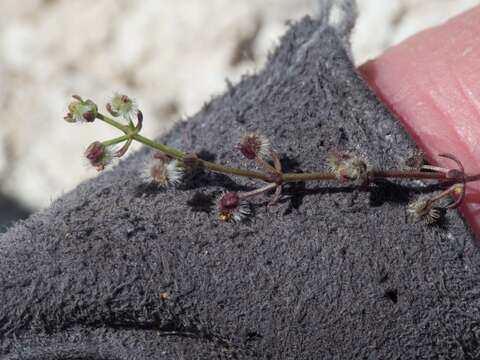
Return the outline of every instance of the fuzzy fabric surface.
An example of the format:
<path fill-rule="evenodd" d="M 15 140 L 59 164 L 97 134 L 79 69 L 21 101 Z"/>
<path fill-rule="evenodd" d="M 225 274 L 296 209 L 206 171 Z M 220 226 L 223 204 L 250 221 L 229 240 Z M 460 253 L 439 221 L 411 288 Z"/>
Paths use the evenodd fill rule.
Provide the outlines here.
<path fill-rule="evenodd" d="M 268 197 L 259 198 L 253 203 L 254 216 L 247 222 L 235 224 L 218 221 L 213 200 L 223 190 L 253 189 L 259 182 L 210 173 L 191 173 L 177 188 L 164 191 L 143 182 L 140 174 L 151 151 L 145 148 L 54 202 L 51 207 L 17 224 L 0 237 L 0 358 L 5 359 L 435 359 L 480 358 L 480 254 L 466 225 L 455 211 L 449 212 L 440 227 L 406 222 L 406 203 L 424 190 L 423 184 L 381 182 L 362 190 L 325 182 L 289 185 L 279 205 L 268 207 Z M 349 17 L 333 27 L 327 12 L 317 20 L 307 18 L 292 26 L 262 72 L 246 77 L 226 93 L 205 105 L 202 111 L 160 139 L 165 143 L 223 163 L 252 166 L 233 149 L 246 130 L 258 130 L 267 135 L 281 155 L 284 167 L 292 171 L 322 170 L 328 151 L 349 151 L 367 158 L 372 166 L 397 168 L 416 148 L 404 131 L 358 76 L 350 59 L 346 39 L 353 20 Z"/>

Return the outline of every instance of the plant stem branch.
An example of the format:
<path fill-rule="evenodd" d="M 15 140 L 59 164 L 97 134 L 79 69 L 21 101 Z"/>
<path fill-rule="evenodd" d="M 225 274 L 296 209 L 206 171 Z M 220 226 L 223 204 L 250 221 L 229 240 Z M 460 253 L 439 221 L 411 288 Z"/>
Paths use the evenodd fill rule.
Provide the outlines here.
<path fill-rule="evenodd" d="M 260 157 L 256 155 L 255 160 L 258 165 L 265 169 L 266 171 L 274 173 L 278 173 L 277 169 L 272 166 L 266 161 Z"/>
<path fill-rule="evenodd" d="M 124 135 L 125 136 L 122 136 L 105 141 L 101 142 L 106 146 L 109 146 L 117 144 L 128 140 L 128 136 Z"/>
<path fill-rule="evenodd" d="M 109 117 L 102 114 L 98 113 L 97 118 L 118 129 L 125 133 L 128 137 L 140 142 L 148 146 L 158 150 L 179 160 L 182 160 L 187 154 L 174 148 L 169 147 L 165 145 L 155 142 L 137 133 L 129 127 L 121 124 L 115 120 Z"/>
<path fill-rule="evenodd" d="M 146 145 L 162 152 L 178 160 L 183 160 L 187 155 L 187 153 L 178 150 L 159 143 L 157 143 L 141 135 L 132 132 L 130 128 L 121 124 L 113 119 L 102 114 L 97 114 L 97 118 L 120 130 L 133 139 Z M 241 176 L 260 179 L 266 181 L 270 179 L 269 175 L 254 171 L 235 168 L 225 166 L 204 160 L 198 159 L 199 164 L 204 168 L 216 172 Z"/>
<path fill-rule="evenodd" d="M 137 134 L 131 136 L 133 139 L 146 145 L 162 152 L 178 160 L 183 160 L 187 155 L 186 153 L 171 147 L 158 143 L 155 142 L 141 135 Z"/>
<path fill-rule="evenodd" d="M 197 159 L 203 167 L 211 171 L 225 174 L 229 174 L 246 177 L 254 178 L 262 180 L 267 182 L 271 182 L 271 176 L 257 171 L 253 171 L 244 169 L 229 167 L 215 163 L 200 159 Z"/>
<path fill-rule="evenodd" d="M 473 175 L 465 176 L 465 182 L 471 182 L 480 180 L 480 174 L 477 174 Z"/>
<path fill-rule="evenodd" d="M 337 180 L 337 176 L 333 173 L 327 172 L 298 173 L 279 173 L 278 182 L 269 174 L 245 169 L 230 167 L 201 159 L 197 159 L 197 164 L 201 167 L 214 172 L 258 179 L 270 183 L 272 189 L 281 183 L 314 181 Z M 153 141 L 139 134 L 137 129 L 130 126 L 126 126 L 111 118 L 102 114 L 98 113 L 97 118 L 125 133 L 126 135 L 104 142 L 108 146 L 128 140 L 135 140 L 170 156 L 180 161 L 186 158 L 189 154 L 171 147 Z M 480 174 L 471 175 L 469 176 L 465 175 L 463 179 L 457 178 L 448 178 L 446 173 L 438 172 L 407 171 L 395 170 L 372 170 L 367 173 L 370 180 L 391 178 L 392 179 L 404 179 L 445 180 L 453 183 L 458 182 L 470 182 L 480 180 Z M 274 153 L 275 169 L 268 164 L 268 169 L 275 170 L 280 167 L 280 162 Z"/>
<path fill-rule="evenodd" d="M 402 171 L 394 170 L 390 171 L 378 170 L 373 170 L 369 172 L 369 178 L 373 180 L 381 178 L 414 179 L 437 179 L 441 180 L 443 179 L 447 179 L 445 173 L 433 172 L 408 171 Z"/>
<path fill-rule="evenodd" d="M 258 195 L 262 194 L 269 191 L 270 190 L 275 189 L 278 185 L 275 183 L 271 183 L 269 184 L 264 186 L 260 188 L 247 192 L 239 193 L 239 197 L 243 199 L 244 199 Z"/>
<path fill-rule="evenodd" d="M 329 172 L 313 172 L 311 173 L 286 173 L 282 175 L 282 178 L 283 182 L 299 182 L 320 180 L 335 180 L 337 179 L 336 175 Z"/>

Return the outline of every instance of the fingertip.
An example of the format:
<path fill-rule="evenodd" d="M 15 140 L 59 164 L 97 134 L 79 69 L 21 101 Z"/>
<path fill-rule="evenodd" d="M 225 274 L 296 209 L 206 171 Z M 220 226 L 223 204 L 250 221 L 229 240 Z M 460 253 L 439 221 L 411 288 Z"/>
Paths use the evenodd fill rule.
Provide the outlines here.
<path fill-rule="evenodd" d="M 478 36 L 480 32 L 480 5 L 452 19 L 444 24 L 422 32 L 389 49 L 379 57 L 360 66 L 359 72 L 378 96 L 397 116 L 407 131 L 432 162 L 447 166 L 451 165 L 438 158 L 437 154 L 443 152 L 453 153 L 462 160 L 467 172 L 479 172 L 480 154 L 480 90 L 480 40 Z M 462 211 L 479 238 L 480 234 L 480 225 L 478 195 L 480 188 L 478 183 L 470 183 L 467 195 Z"/>

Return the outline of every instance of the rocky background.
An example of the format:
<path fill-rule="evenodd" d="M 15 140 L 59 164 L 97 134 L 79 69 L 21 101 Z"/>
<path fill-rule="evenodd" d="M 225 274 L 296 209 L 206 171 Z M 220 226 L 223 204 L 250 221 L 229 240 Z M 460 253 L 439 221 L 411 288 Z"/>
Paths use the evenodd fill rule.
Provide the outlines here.
<path fill-rule="evenodd" d="M 62 120 L 71 94 L 77 93 L 103 104 L 114 91 L 126 92 L 137 99 L 145 115 L 145 135 L 154 136 L 168 129 L 172 123 L 193 114 L 207 101 L 224 90 L 228 81 L 235 83 L 243 73 L 252 73 L 262 66 L 268 54 L 286 29 L 286 21 L 298 19 L 307 14 L 314 14 L 319 0 L 144 0 L 140 1 L 124 0 L 0 0 L 0 212 L 1 224 L 9 223 L 12 219 L 26 216 L 28 212 L 48 206 L 52 200 L 72 188 L 82 180 L 96 174 L 80 159 L 84 149 L 91 141 L 107 139 L 117 133 L 99 124 L 79 126 L 67 124 Z M 352 38 L 353 56 L 357 64 L 376 56 L 384 49 L 418 31 L 439 23 L 475 5 L 480 4 L 479 0 L 359 0 L 359 18 Z"/>

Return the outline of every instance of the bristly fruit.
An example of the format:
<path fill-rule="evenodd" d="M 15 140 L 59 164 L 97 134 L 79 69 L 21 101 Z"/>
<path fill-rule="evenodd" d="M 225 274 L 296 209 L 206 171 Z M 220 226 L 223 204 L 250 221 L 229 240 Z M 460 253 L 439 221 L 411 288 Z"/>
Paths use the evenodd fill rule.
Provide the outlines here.
<path fill-rule="evenodd" d="M 436 223 L 441 218 L 441 214 L 439 209 L 433 207 L 431 201 L 426 197 L 420 197 L 408 205 L 407 211 L 413 220 L 417 222 L 422 220 L 426 222 L 424 223 L 431 224 Z"/>
<path fill-rule="evenodd" d="M 231 221 L 236 222 L 240 222 L 250 215 L 251 213 L 249 205 L 243 200 L 242 200 L 237 192 L 225 192 L 220 195 L 217 201 L 217 207 L 220 220 L 226 222 Z"/>
<path fill-rule="evenodd" d="M 367 163 L 363 160 L 357 157 L 347 153 L 331 153 L 327 159 L 327 164 L 328 170 L 334 174 L 340 181 L 350 181 L 360 185 L 364 184 L 368 182 L 368 167 Z"/>
<path fill-rule="evenodd" d="M 181 181 L 183 174 L 183 169 L 179 166 L 179 162 L 166 156 L 162 154 L 163 156 L 157 155 L 149 161 L 146 165 L 144 170 L 143 177 L 145 181 L 151 181 L 161 187 L 168 187 L 174 185 L 178 185 Z"/>
<path fill-rule="evenodd" d="M 87 147 L 84 155 L 88 159 L 89 163 L 99 171 L 103 170 L 111 162 L 113 155 L 108 146 L 99 141 L 95 141 Z"/>
<path fill-rule="evenodd" d="M 270 148 L 270 143 L 268 139 L 264 135 L 254 132 L 246 135 L 238 145 L 240 152 L 248 159 L 252 160 L 256 158 L 256 157 L 265 158 L 269 156 Z"/>

